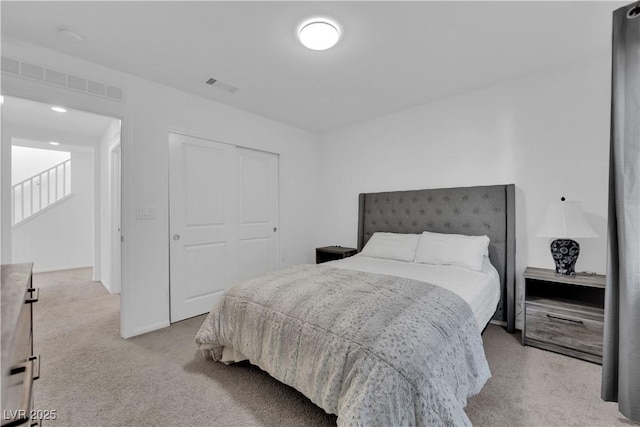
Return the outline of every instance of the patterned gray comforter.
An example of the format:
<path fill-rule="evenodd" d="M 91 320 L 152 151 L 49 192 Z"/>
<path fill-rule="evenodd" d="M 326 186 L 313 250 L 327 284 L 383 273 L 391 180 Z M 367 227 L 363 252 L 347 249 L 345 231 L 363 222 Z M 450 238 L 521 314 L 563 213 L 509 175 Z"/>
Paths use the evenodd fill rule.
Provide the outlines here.
<path fill-rule="evenodd" d="M 490 375 L 476 321 L 468 304 L 455 294 L 440 287 L 408 279 L 313 265 L 299 265 L 246 281 L 228 290 L 209 314 L 196 336 L 196 342 L 216 360 L 220 360 L 224 346 L 232 347 L 278 380 L 295 388 L 329 413 L 338 414 L 338 425 L 387 426 L 454 426 L 471 424 L 463 409 L 468 397 L 478 393 Z"/>

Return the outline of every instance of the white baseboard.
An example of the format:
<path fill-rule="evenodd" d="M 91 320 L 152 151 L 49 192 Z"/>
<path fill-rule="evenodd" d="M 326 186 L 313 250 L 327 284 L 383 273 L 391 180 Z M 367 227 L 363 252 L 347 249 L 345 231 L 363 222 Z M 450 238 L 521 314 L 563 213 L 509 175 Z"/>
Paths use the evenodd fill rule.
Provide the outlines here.
<path fill-rule="evenodd" d="M 139 335 L 154 331 L 160 329 L 165 328 L 170 326 L 170 321 L 163 321 L 157 323 L 145 326 L 141 328 L 137 328 L 129 333 L 122 332 L 122 338 L 130 338 Z"/>
<path fill-rule="evenodd" d="M 120 292 L 113 291 L 110 286 L 103 281 L 99 280 L 93 280 L 95 281 L 99 281 L 107 291 L 108 293 L 113 295 L 114 294 L 120 294 Z"/>
<path fill-rule="evenodd" d="M 70 266 L 58 267 L 41 269 L 35 268 L 34 267 L 33 272 L 34 274 L 41 273 L 57 272 L 60 271 L 77 269 L 88 268 L 93 268 L 93 266 L 91 265 L 78 265 L 74 266 Z"/>

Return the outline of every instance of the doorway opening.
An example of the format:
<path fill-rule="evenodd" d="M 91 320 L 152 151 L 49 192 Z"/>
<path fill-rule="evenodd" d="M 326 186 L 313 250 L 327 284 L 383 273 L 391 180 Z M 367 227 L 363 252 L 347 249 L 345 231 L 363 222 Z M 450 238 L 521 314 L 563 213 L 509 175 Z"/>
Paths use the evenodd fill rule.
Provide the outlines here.
<path fill-rule="evenodd" d="M 119 293 L 121 264 L 120 247 L 121 190 L 120 143 L 121 123 L 119 119 L 69 108 L 53 109 L 53 105 L 11 96 L 4 96 L 2 108 L 2 145 L 9 144 L 10 160 L 3 159 L 3 167 L 11 166 L 11 185 L 3 184 L 3 191 L 10 191 L 11 206 L 3 206 L 3 218 L 9 217 L 11 222 L 10 263 L 33 262 L 33 272 L 38 273 L 91 267 L 93 280 L 101 282 L 109 293 Z"/>

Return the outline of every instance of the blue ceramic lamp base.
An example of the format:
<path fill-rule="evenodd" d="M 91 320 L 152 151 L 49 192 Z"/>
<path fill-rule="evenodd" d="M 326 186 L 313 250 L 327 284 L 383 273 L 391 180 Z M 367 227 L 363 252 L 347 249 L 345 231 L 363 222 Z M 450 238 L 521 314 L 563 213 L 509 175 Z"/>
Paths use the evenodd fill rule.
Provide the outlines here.
<path fill-rule="evenodd" d="M 556 239 L 551 243 L 550 248 L 551 253 L 556 266 L 556 275 L 575 276 L 575 266 L 580 250 L 579 244 L 576 241 L 568 239 Z"/>

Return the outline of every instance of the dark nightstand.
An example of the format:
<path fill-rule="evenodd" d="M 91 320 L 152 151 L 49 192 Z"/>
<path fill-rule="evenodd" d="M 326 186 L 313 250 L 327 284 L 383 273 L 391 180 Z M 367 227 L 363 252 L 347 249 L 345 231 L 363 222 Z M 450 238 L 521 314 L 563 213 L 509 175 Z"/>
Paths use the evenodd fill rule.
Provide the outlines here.
<path fill-rule="evenodd" d="M 525 280 L 524 301 L 524 322 L 522 334 L 522 343 L 600 364 L 602 363 L 602 350 L 604 318 L 604 301 L 606 276 L 581 274 L 570 276 L 558 275 L 552 270 L 528 267 L 524 273 Z"/>
<path fill-rule="evenodd" d="M 326 247 L 316 248 L 316 264 L 318 264 L 330 261 L 337 260 L 349 257 L 355 255 L 358 251 L 354 248 L 345 247 L 337 246 L 328 246 Z"/>

